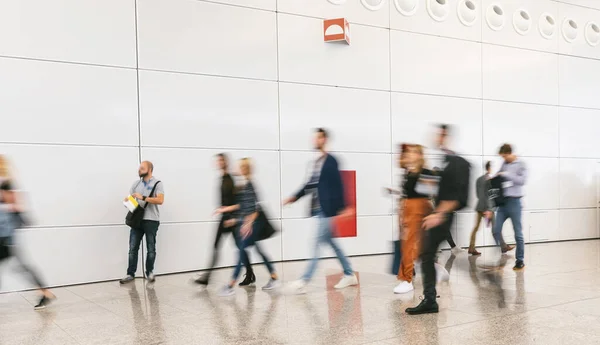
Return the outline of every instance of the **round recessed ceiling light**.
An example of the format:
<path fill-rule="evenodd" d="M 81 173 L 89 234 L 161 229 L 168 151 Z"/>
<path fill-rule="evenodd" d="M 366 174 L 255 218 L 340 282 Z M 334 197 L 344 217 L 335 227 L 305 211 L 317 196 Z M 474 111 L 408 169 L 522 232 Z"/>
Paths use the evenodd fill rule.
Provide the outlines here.
<path fill-rule="evenodd" d="M 554 36 L 556 29 L 556 23 L 554 18 L 551 14 L 547 13 L 543 13 L 540 17 L 539 22 L 539 31 L 542 37 L 546 39 L 552 39 Z"/>
<path fill-rule="evenodd" d="M 563 22 L 562 29 L 563 36 L 566 41 L 570 43 L 574 41 L 578 36 L 578 25 L 573 19 L 569 18 L 565 18 Z"/>
<path fill-rule="evenodd" d="M 396 8 L 402 15 L 407 16 L 411 16 L 416 13 L 416 12 L 418 8 L 419 0 L 394 0 L 394 3 Z"/>
<path fill-rule="evenodd" d="M 379 10 L 384 7 L 385 1 L 383 0 L 361 0 L 361 2 L 365 8 L 370 9 L 368 10 L 375 11 Z"/>
<path fill-rule="evenodd" d="M 327 0 L 331 3 L 335 5 L 339 5 L 343 4 L 348 0 Z"/>
<path fill-rule="evenodd" d="M 488 25 L 492 30 L 497 31 L 501 30 L 504 26 L 505 20 L 504 11 L 499 4 L 493 4 L 489 6 L 486 12 L 486 21 Z"/>
<path fill-rule="evenodd" d="M 516 32 L 522 35 L 526 35 L 530 31 L 531 25 L 531 18 L 528 12 L 523 9 L 519 9 L 514 13 L 513 18 L 513 26 Z"/>
<path fill-rule="evenodd" d="M 449 0 L 427 0 L 427 9 L 432 19 L 439 22 L 444 21 L 447 17 L 449 13 Z"/>
<path fill-rule="evenodd" d="M 585 33 L 585 38 L 587 42 L 590 46 L 597 46 L 600 42 L 600 28 L 597 24 L 593 22 L 589 22 L 586 26 Z"/>
<path fill-rule="evenodd" d="M 457 7 L 457 14 L 460 21 L 463 25 L 468 26 L 472 26 L 477 18 L 477 9 L 474 1 L 470 0 L 461 0 Z"/>

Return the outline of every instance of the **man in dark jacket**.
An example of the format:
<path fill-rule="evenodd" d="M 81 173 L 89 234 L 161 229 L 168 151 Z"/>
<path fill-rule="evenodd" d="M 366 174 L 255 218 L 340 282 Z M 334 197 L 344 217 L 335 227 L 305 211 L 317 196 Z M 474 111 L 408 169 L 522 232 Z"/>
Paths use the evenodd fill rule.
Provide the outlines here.
<path fill-rule="evenodd" d="M 463 158 L 447 150 L 439 185 L 438 194 L 435 201 L 436 207 L 432 214 L 424 218 L 423 225 L 425 232 L 423 240 L 423 250 L 421 255 L 423 276 L 424 298 L 417 307 L 405 309 L 407 313 L 411 315 L 430 313 L 437 313 L 439 309 L 437 302 L 435 259 L 439 244 L 446 240 L 450 231 L 455 212 L 467 206 L 469 192 L 470 164 Z M 444 144 L 448 135 L 448 128 L 445 124 L 438 127 L 438 145 L 445 148 Z"/>
<path fill-rule="evenodd" d="M 345 209 L 344 192 L 342 180 L 337 161 L 326 149 L 328 134 L 326 130 L 318 128 L 315 135 L 315 148 L 320 154 L 313 166 L 313 170 L 309 181 L 299 190 L 295 196 L 284 201 L 284 205 L 291 204 L 306 195 L 311 195 L 312 199 L 311 206 L 311 216 L 319 218 L 318 232 L 314 248 L 313 257 L 310 262 L 307 270 L 301 279 L 291 284 L 293 289 L 298 293 L 306 293 L 305 286 L 313 277 L 319 258 L 319 248 L 321 244 L 329 244 L 334 251 L 344 270 L 344 276 L 334 288 L 339 289 L 359 284 L 348 260 L 333 238 L 332 227 L 334 218 L 339 215 L 346 216 L 351 214 L 352 210 Z"/>

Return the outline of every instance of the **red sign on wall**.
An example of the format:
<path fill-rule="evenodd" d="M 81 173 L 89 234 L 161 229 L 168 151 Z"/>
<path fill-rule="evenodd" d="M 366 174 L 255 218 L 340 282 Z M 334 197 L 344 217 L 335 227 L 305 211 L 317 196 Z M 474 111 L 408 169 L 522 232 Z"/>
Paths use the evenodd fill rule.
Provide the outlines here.
<path fill-rule="evenodd" d="M 340 171 L 342 178 L 344 189 L 345 200 L 347 208 L 350 208 L 354 211 L 351 217 L 337 218 L 335 219 L 334 230 L 335 237 L 357 237 L 357 227 L 356 204 L 356 171 Z"/>

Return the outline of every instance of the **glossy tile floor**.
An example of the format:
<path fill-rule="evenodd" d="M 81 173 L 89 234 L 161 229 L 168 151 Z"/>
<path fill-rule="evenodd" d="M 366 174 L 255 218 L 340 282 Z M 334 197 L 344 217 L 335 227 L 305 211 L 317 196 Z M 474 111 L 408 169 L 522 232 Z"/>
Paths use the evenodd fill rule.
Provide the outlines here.
<path fill-rule="evenodd" d="M 322 261 L 316 278 L 306 295 L 289 295 L 284 288 L 276 292 L 266 293 L 259 289 L 268 280 L 263 266 L 257 266 L 258 288 L 236 289 L 236 295 L 228 298 L 218 297 L 217 291 L 230 274 L 230 269 L 218 270 L 214 276 L 215 285 L 203 290 L 189 283 L 195 274 L 181 274 L 157 277 L 157 283 L 150 285 L 140 278 L 128 286 L 120 286 L 117 281 L 53 289 L 59 299 L 46 310 L 35 312 L 32 307 L 38 296 L 33 292 L 0 294 L 0 344 L 65 344 L 375 344 L 459 344 L 463 345 L 488 344 L 600 344 L 600 240 L 530 245 L 526 248 L 526 271 L 517 273 L 512 271 L 513 257 L 508 256 L 505 269 L 487 270 L 483 268 L 498 262 L 499 254 L 495 248 L 486 248 L 482 257 L 475 259 L 463 254 L 453 258 L 448 251 L 441 254 L 439 262 L 450 269 L 452 279 L 438 288 L 440 314 L 417 316 L 406 316 L 404 309 L 418 302 L 421 289 L 420 276 L 416 283 L 416 294 L 400 296 L 392 293 L 396 278 L 388 274 L 390 255 L 351 258 L 354 268 L 359 272 L 360 286 L 335 292 L 332 287 L 340 277 L 338 263 L 331 259 Z M 284 282 L 294 280 L 304 269 L 306 262 L 276 264 Z"/>

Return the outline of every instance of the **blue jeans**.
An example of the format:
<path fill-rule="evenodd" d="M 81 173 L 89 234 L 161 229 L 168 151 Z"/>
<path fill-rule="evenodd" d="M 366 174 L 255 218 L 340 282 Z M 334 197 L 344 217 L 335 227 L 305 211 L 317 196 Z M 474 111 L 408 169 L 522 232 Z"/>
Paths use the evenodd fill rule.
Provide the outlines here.
<path fill-rule="evenodd" d="M 136 272 L 138 263 L 138 252 L 143 237 L 146 236 L 147 253 L 146 264 L 146 276 L 153 272 L 156 255 L 156 237 L 160 222 L 157 221 L 143 220 L 139 229 L 135 229 L 131 228 L 130 232 L 129 247 L 129 262 L 127 271 L 127 275 L 134 276 Z"/>
<path fill-rule="evenodd" d="M 333 218 L 325 217 L 322 213 L 317 216 L 318 220 L 318 231 L 313 248 L 313 256 L 305 273 L 302 279 L 306 282 L 311 280 L 315 272 L 320 254 L 320 244 L 327 244 L 331 246 L 342 266 L 345 275 L 353 275 L 353 270 L 347 258 L 337 244 L 332 235 L 332 226 Z"/>
<path fill-rule="evenodd" d="M 521 221 L 522 217 L 522 213 L 521 198 L 506 198 L 505 204 L 498 208 L 496 218 L 496 223 L 494 224 L 493 233 L 496 243 L 501 246 L 505 246 L 505 244 L 502 235 L 502 230 L 504 222 L 510 218 L 513 225 L 517 247 L 516 250 L 516 258 L 519 262 L 524 260 L 524 240 Z"/>
<path fill-rule="evenodd" d="M 256 240 L 262 228 L 263 224 L 259 219 L 254 222 L 251 235 L 244 239 L 239 232 L 241 228 L 241 224 L 237 226 L 235 230 L 236 234 L 239 238 L 240 242 L 239 254 L 237 263 L 233 273 L 232 280 L 237 280 L 241 271 L 242 265 L 246 262 L 250 262 L 245 249 L 251 246 L 254 246 L 261 257 L 270 274 L 274 274 L 275 270 L 271 262 L 270 258 L 264 253 L 259 244 Z M 238 222 L 240 224 L 243 222 Z"/>

